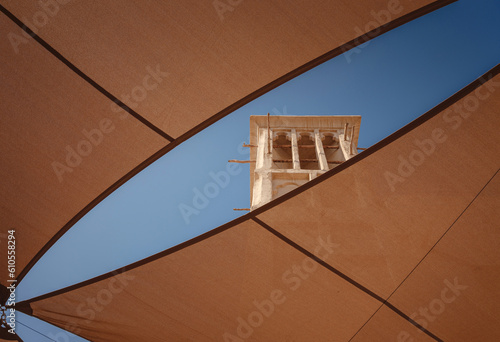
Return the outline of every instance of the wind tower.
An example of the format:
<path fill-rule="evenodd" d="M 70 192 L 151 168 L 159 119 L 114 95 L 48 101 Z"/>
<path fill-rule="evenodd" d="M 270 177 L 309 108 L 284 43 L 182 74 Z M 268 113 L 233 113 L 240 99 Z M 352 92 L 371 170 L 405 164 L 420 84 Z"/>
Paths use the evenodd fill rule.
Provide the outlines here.
<path fill-rule="evenodd" d="M 250 116 L 250 160 L 255 162 L 250 163 L 251 191 L 251 210 L 255 209 L 311 180 L 335 167 L 356 155 L 361 116 L 267 116 Z"/>

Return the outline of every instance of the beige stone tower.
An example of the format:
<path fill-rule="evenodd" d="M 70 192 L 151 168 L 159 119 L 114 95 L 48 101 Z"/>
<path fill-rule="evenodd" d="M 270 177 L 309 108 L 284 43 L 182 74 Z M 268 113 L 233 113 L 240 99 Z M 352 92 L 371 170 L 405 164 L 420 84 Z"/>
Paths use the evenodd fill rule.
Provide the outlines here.
<path fill-rule="evenodd" d="M 251 185 L 251 210 L 255 209 L 313 179 L 356 155 L 361 116 L 271 116 L 250 116 L 250 160 L 255 161 L 251 163 L 250 169 Z"/>

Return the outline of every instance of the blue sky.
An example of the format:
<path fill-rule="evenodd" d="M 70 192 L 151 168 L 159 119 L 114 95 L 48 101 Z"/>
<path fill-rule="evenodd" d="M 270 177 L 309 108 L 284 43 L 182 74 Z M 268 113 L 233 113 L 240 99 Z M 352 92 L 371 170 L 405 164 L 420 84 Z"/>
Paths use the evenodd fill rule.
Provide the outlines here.
<path fill-rule="evenodd" d="M 232 211 L 233 208 L 248 208 L 250 200 L 248 164 L 236 165 L 227 185 L 217 183 L 213 176 L 226 171 L 228 159 L 248 159 L 248 151 L 240 146 L 248 140 L 250 115 L 335 115 L 362 115 L 359 147 L 368 147 L 415 119 L 465 86 L 500 62 L 500 45 L 498 41 L 500 30 L 500 0 L 461 0 L 444 8 L 411 22 L 325 63 L 255 100 L 191 138 L 148 167 L 100 203 L 61 238 L 30 272 L 18 287 L 18 299 L 22 300 L 67 286 L 118 268 L 156 253 L 217 227 L 245 213 Z M 57 341 L 58 330 L 33 318 L 20 314 L 18 321 L 39 331 Z M 44 341 L 40 334 L 20 325 L 18 332 L 25 341 Z M 194 205 L 193 200 L 197 193 L 206 191 L 205 187 L 213 192 L 213 197 Z M 183 216 L 180 208 L 193 207 L 198 212 L 187 217 Z M 62 341 L 84 341 L 68 334 Z"/>

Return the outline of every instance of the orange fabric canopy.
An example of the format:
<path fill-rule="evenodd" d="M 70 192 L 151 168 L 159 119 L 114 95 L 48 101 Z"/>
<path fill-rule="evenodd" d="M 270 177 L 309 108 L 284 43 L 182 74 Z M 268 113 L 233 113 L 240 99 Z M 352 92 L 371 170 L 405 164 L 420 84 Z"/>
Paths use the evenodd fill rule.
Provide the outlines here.
<path fill-rule="evenodd" d="M 323 176 L 237 220 L 162 253 L 97 278 L 28 301 L 35 316 L 93 341 L 181 340 L 306 340 L 327 341 L 447 340 L 500 340 L 499 266 L 499 166 L 500 80 L 497 68 L 406 127 Z M 59 237 L 101 200 L 136 173 L 197 132 L 274 87 L 371 38 L 450 2 L 425 0 L 293 1 L 188 1 L 176 2 L 130 1 L 126 5 L 116 0 L 93 4 L 66 1 L 28 2 L 0 0 L 0 29 L 8 39 L 1 39 L 0 91 L 4 114 L 0 116 L 2 152 L 0 171 L 2 196 L 0 249 L 7 250 L 5 231 L 16 228 L 18 281 Z M 2 285 L 7 283 L 7 259 L 0 260 Z"/>
<path fill-rule="evenodd" d="M 106 341 L 179 339 L 240 341 L 246 339 L 280 339 L 344 341 L 430 340 L 445 341 L 496 340 L 500 338 L 499 291 L 495 285 L 500 278 L 498 263 L 498 232 L 500 185 L 498 144 L 500 75 L 484 82 L 500 71 L 498 67 L 414 122 L 354 158 L 304 186 L 238 219 L 190 241 L 122 269 L 29 301 L 35 316 L 94 341 Z"/>
<path fill-rule="evenodd" d="M 2 227 L 16 227 L 17 240 L 22 249 L 18 256 L 17 265 L 20 280 L 46 250 L 81 217 L 124 182 L 174 147 L 203 128 L 259 95 L 326 60 L 396 26 L 444 5 L 452 1 L 408 0 L 394 1 L 376 0 L 300 2 L 184 1 L 180 2 L 136 1 L 110 1 L 91 4 L 65 1 L 27 2 L 0 0 L 0 27 L 5 38 L 0 43 L 2 57 L 0 90 L 4 113 L 0 118 L 3 129 L 0 138 L 4 147 L 0 166 L 1 190 L 5 200 L 0 210 Z M 1 282 L 5 285 L 7 260 L 1 259 Z"/>

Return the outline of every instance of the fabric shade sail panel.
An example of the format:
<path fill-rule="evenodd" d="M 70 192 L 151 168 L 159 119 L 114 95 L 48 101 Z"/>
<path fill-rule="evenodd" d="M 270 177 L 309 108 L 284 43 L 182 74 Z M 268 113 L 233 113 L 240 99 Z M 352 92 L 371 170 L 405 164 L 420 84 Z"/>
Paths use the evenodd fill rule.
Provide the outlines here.
<path fill-rule="evenodd" d="M 448 341 L 495 341 L 500 339 L 500 290 L 498 284 L 500 280 L 500 253 L 498 247 L 500 243 L 499 221 L 500 197 L 500 175 L 497 173 L 417 269 L 390 299 L 392 303 L 409 314 L 417 313 L 417 318 L 422 322 L 426 321 L 428 326 L 439 336 Z M 436 281 L 429 282 L 428 278 Z"/>
<path fill-rule="evenodd" d="M 0 48 L 3 56 L 0 68 L 0 92 L 2 107 L 0 140 L 2 147 L 2 161 L 0 165 L 1 189 L 4 199 L 0 208 L 0 217 L 3 235 L 0 239 L 3 250 L 7 251 L 7 230 L 14 229 L 18 248 L 16 263 L 17 275 L 55 234 L 85 206 L 125 174 L 169 142 L 132 118 L 111 111 L 110 101 L 67 68 L 42 47 L 34 42 L 24 47 L 23 54 L 15 55 L 8 53 L 10 45 L 6 39 L 0 39 Z M 0 32 L 14 31 L 16 27 L 7 17 L 0 15 Z M 6 284 L 7 274 L 7 258 L 1 258 L 0 263 L 1 284 Z"/>
<path fill-rule="evenodd" d="M 343 245 L 331 262 L 334 266 L 384 297 L 390 295 L 406 276 L 450 226 L 500 167 L 500 135 L 496 133 L 500 124 L 500 97 L 497 92 L 500 76 L 496 77 L 458 102 L 451 108 L 434 117 L 419 127 L 377 152 L 375 157 L 369 156 L 342 172 L 280 205 L 260 214 L 258 218 L 310 251 L 314 243 L 314 236 L 318 234 L 331 234 L 333 240 Z"/>
<path fill-rule="evenodd" d="M 45 7 L 36 2 L 1 0 L 2 5 L 84 73 L 169 135 L 177 137 L 259 89 L 320 56 L 372 30 L 378 35 L 385 30 L 378 27 L 402 18 L 400 23 L 411 20 L 404 16 L 411 13 L 415 17 L 453 1 L 410 0 L 300 1 L 163 1 L 127 1 L 126 5 L 117 0 L 89 4 L 76 1 L 48 1 Z M 7 52 L 23 54 L 26 47 L 32 43 L 15 37 L 13 45 Z M 161 76 L 159 83 L 150 77 L 151 69 Z M 9 32 L 21 36 L 20 27 Z M 355 42 L 360 43 L 374 36 L 374 34 Z M 354 46 L 348 45 L 338 52 L 343 52 Z"/>
<path fill-rule="evenodd" d="M 340 340 L 395 340 L 399 339 L 471 341 L 479 337 L 483 340 L 496 340 L 500 333 L 498 321 L 499 295 L 496 283 L 500 276 L 498 261 L 499 182 L 497 174 L 500 164 L 498 148 L 500 138 L 496 132 L 500 122 L 499 109 L 500 67 L 496 67 L 472 84 L 404 128 L 328 173 L 242 217 L 190 241 L 125 268 L 68 288 L 30 300 L 33 315 L 95 341 L 133 339 L 138 335 L 150 340 L 180 336 L 201 339 L 223 339 L 226 332 L 242 339 L 247 322 L 254 338 L 292 336 L 299 340 Z M 273 315 L 253 314 L 262 299 L 275 300 Z M 287 289 L 282 305 L 276 290 Z M 131 327 L 143 327 L 140 332 Z"/>
<path fill-rule="evenodd" d="M 500 194 L 496 175 L 500 167 L 500 137 L 497 132 L 500 122 L 500 76 L 496 76 L 454 104 L 404 136 L 332 177 L 257 216 L 265 223 L 306 249 L 313 251 L 315 234 L 328 235 L 340 245 L 335 255 L 327 263 L 384 298 L 445 341 L 498 340 L 500 332 L 498 321 L 500 293 L 496 285 L 500 278 L 498 251 L 500 236 L 497 230 L 500 217 L 499 202 Z M 469 289 L 458 298 L 462 285 Z M 442 299 L 442 292 L 448 297 Z"/>
<path fill-rule="evenodd" d="M 168 256 L 96 283 L 32 304 L 36 316 L 62 327 L 67 323 L 72 324 L 74 332 L 92 341 L 139 341 L 187 340 L 206 341 L 221 340 L 230 341 L 246 339 L 253 340 L 281 340 L 285 339 L 325 341 L 347 341 L 380 306 L 378 302 L 274 236 L 252 221 L 246 221 L 217 235 Z M 301 268 L 303 278 L 293 272 L 297 267 Z M 322 253 L 329 254 L 328 249 L 322 249 Z M 95 299 L 98 307 L 91 306 Z"/>
<path fill-rule="evenodd" d="M 190 136 L 248 101 L 321 63 L 375 36 L 454 1 L 366 1 L 278 2 L 231 2 L 232 9 L 223 13 L 223 21 L 212 2 L 127 2 L 126 6 L 117 1 L 100 2 L 91 5 L 71 1 L 22 2 L 2 0 L 0 4 L 0 25 L 5 37 L 0 44 L 3 64 L 0 70 L 2 79 L 2 140 L 4 148 L 0 170 L 5 203 L 1 209 L 3 227 L 15 227 L 20 250 L 17 269 L 21 279 L 42 254 L 68 229 L 106 196 L 132 176 Z M 130 115 L 116 105 L 121 99 Z M 4 273 L 6 260 L 1 260 L 0 265 Z M 170 144 L 172 137 L 185 134 Z"/>

